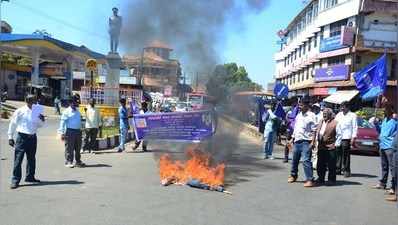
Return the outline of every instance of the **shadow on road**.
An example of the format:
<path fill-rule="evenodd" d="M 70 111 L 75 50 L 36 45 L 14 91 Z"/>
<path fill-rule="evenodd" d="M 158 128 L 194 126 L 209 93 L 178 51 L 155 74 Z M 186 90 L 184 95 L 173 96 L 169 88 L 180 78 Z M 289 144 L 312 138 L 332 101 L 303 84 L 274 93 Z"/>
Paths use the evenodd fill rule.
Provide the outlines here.
<path fill-rule="evenodd" d="M 225 187 L 233 186 L 239 183 L 246 182 L 250 181 L 251 178 L 261 177 L 266 173 L 271 171 L 280 170 L 284 168 L 279 166 L 273 163 L 269 163 L 264 160 L 260 158 L 241 154 L 233 154 L 231 158 L 226 162 L 227 167 L 226 172 Z"/>
<path fill-rule="evenodd" d="M 89 165 L 85 165 L 83 168 L 94 168 L 109 167 L 113 167 L 111 165 L 105 164 L 93 164 Z"/>
<path fill-rule="evenodd" d="M 350 175 L 352 176 L 351 177 L 367 178 L 374 178 L 379 177 L 375 175 L 365 174 L 358 173 L 354 173 Z"/>
<path fill-rule="evenodd" d="M 333 186 L 341 186 L 356 185 L 362 185 L 362 183 L 358 182 L 351 181 L 345 180 L 337 180 L 335 185 Z"/>
<path fill-rule="evenodd" d="M 63 181 L 42 181 L 39 183 L 31 183 L 19 185 L 22 187 L 25 186 L 40 186 L 57 185 L 78 185 L 83 184 L 85 183 L 80 181 L 74 180 L 65 180 Z"/>

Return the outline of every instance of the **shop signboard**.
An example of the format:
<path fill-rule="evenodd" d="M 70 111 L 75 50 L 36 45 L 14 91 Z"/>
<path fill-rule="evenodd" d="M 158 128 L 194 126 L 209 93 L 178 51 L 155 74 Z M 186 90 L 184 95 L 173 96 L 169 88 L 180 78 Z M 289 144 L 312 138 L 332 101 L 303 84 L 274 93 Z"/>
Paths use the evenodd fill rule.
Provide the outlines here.
<path fill-rule="evenodd" d="M 344 46 L 352 46 L 354 41 L 354 37 L 355 29 L 354 27 L 350 27 L 344 26 L 342 27 L 341 38 L 341 44 Z"/>
<path fill-rule="evenodd" d="M 336 92 L 337 90 L 337 88 L 333 87 L 334 88 L 321 87 L 320 88 L 316 88 L 312 89 L 311 94 L 313 96 L 327 96 L 332 94 Z"/>
<path fill-rule="evenodd" d="M 348 79 L 349 71 L 349 66 L 344 64 L 340 64 L 340 65 L 331 66 L 326 68 L 319 68 L 315 70 L 315 77 L 314 77 L 316 82 L 331 81 L 346 80 Z"/>
<path fill-rule="evenodd" d="M 350 27 L 342 26 L 341 29 L 341 34 L 335 36 L 322 39 L 320 43 L 320 52 L 327 52 L 348 47 L 353 45 L 355 29 L 354 27 Z"/>
<path fill-rule="evenodd" d="M 322 39 L 320 43 L 320 52 L 326 52 L 335 50 L 340 49 L 346 47 L 342 44 L 341 39 L 341 35 L 331 37 Z"/>

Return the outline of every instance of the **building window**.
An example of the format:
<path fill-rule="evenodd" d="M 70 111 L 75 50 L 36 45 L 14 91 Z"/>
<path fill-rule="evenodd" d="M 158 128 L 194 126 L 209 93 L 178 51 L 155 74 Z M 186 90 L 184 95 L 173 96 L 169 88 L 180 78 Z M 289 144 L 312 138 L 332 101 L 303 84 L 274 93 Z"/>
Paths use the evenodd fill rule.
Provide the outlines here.
<path fill-rule="evenodd" d="M 318 4 L 314 4 L 313 7 L 313 14 L 314 20 L 317 16 L 318 14 Z"/>
<path fill-rule="evenodd" d="M 327 59 L 328 65 L 329 66 L 341 64 L 345 64 L 345 55 L 341 55 L 343 56 L 338 56 L 329 58 Z"/>
<path fill-rule="evenodd" d="M 308 45 L 308 52 L 312 51 L 311 50 L 312 42 L 312 38 L 309 38 Z"/>
<path fill-rule="evenodd" d="M 330 24 L 330 37 L 332 37 L 340 35 L 341 33 L 342 26 L 345 26 L 347 23 L 347 19 L 343 19 L 345 20 L 341 20 L 334 23 Z"/>
<path fill-rule="evenodd" d="M 309 80 L 309 77 L 310 69 L 309 67 L 306 71 L 306 80 Z"/>
<path fill-rule="evenodd" d="M 337 4 L 338 2 L 338 0 L 324 0 L 324 8 L 327 9 L 331 8 Z"/>
<path fill-rule="evenodd" d="M 306 42 L 304 42 L 303 47 L 303 55 L 307 54 L 306 53 Z"/>
<path fill-rule="evenodd" d="M 320 36 L 320 40 L 322 41 L 324 37 L 324 27 L 321 27 Z"/>
<path fill-rule="evenodd" d="M 314 40 L 314 48 L 318 47 L 317 46 L 318 33 L 315 33 Z"/>
<path fill-rule="evenodd" d="M 299 58 L 301 58 L 302 48 L 302 46 L 300 46 L 299 49 Z"/>
<path fill-rule="evenodd" d="M 307 22 L 309 25 L 312 21 L 313 10 L 313 6 L 311 6 L 308 8 L 307 15 Z"/>
<path fill-rule="evenodd" d="M 297 58 L 297 49 L 295 49 L 294 54 L 294 60 L 298 59 Z"/>

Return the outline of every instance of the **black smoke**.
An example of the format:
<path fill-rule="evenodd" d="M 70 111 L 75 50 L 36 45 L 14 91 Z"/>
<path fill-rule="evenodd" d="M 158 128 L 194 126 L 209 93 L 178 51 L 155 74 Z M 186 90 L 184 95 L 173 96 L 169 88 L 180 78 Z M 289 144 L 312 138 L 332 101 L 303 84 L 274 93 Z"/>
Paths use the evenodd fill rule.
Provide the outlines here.
<path fill-rule="evenodd" d="M 176 58 L 181 59 L 187 66 L 192 68 L 198 72 L 209 72 L 219 60 L 220 53 L 217 48 L 223 45 L 225 40 L 225 24 L 231 24 L 236 25 L 239 29 L 244 28 L 243 19 L 246 15 L 258 13 L 265 9 L 270 0 L 132 0 L 125 4 L 126 9 L 121 10 L 127 14 L 123 15 L 123 27 L 121 39 L 121 44 L 127 53 L 137 53 L 141 48 L 154 41 L 161 41 L 167 44 L 174 49 Z"/>

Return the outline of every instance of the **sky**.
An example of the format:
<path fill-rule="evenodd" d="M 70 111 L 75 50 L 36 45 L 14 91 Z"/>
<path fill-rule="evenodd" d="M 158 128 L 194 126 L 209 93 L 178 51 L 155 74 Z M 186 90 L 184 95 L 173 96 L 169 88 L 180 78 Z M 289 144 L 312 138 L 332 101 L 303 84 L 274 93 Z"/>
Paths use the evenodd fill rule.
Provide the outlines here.
<path fill-rule="evenodd" d="M 44 29 L 54 38 L 80 46 L 84 45 L 92 50 L 99 52 L 103 54 L 107 54 L 109 50 L 107 27 L 107 19 L 111 14 L 111 8 L 115 6 L 120 9 L 120 13 L 123 17 L 125 11 L 123 7 L 127 1 L 134 1 L 132 0 L 108 0 L 104 1 L 94 0 L 73 0 L 63 1 L 41 0 L 31 0 L 27 1 L 19 0 L 10 0 L 10 2 L 3 2 L 1 6 L 1 19 L 7 21 L 13 28 L 13 33 L 20 33 L 29 34 L 38 29 L 40 30 Z M 276 32 L 281 29 L 285 28 L 294 17 L 304 6 L 301 0 L 269 0 L 270 4 L 263 12 L 245 17 L 244 22 L 244 29 L 239 29 L 238 33 L 233 24 L 226 24 L 225 30 L 226 34 L 226 38 L 223 42 L 222 48 L 218 49 L 220 53 L 221 59 L 220 63 L 236 62 L 238 65 L 245 66 L 250 78 L 254 81 L 266 87 L 267 83 L 273 79 L 275 64 L 273 57 L 275 52 L 277 52 L 279 47 L 276 43 L 278 39 Z M 128 52 L 128 49 L 120 49 L 121 54 Z M 178 59 L 177 55 L 172 56 Z"/>

